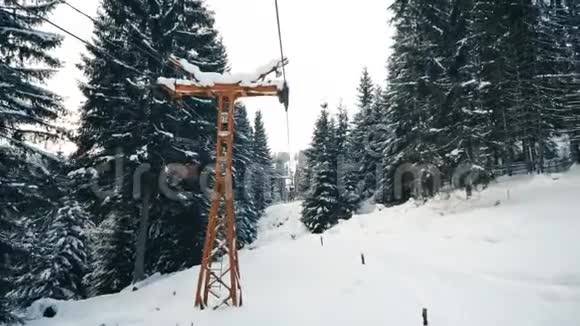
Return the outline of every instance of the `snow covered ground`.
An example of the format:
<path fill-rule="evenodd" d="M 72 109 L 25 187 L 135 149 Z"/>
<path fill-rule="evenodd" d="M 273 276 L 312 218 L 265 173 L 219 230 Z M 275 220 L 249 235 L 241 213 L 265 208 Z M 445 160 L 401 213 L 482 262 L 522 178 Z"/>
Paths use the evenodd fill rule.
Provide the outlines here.
<path fill-rule="evenodd" d="M 79 302 L 59 302 L 57 318 L 30 321 L 29 326 L 188 326 L 273 325 L 280 326 L 341 325 L 421 326 L 421 307 L 428 307 L 431 325 L 454 326 L 500 325 L 519 326 L 550 325 L 580 325 L 580 215 L 578 211 L 580 196 L 580 167 L 564 175 L 521 177 L 501 180 L 468 202 L 458 194 L 452 194 L 449 199 L 435 199 L 422 206 L 411 202 L 395 208 L 377 208 L 372 212 L 357 216 L 325 233 L 323 247 L 319 235 L 309 235 L 299 222 L 300 202 L 271 207 L 262 222 L 260 237 L 253 247 L 240 253 L 244 307 L 199 312 L 192 305 L 197 268 L 167 276 L 156 276 L 138 291 L 99 297 Z M 366 265 L 361 264 L 360 252 L 365 254 Z"/>

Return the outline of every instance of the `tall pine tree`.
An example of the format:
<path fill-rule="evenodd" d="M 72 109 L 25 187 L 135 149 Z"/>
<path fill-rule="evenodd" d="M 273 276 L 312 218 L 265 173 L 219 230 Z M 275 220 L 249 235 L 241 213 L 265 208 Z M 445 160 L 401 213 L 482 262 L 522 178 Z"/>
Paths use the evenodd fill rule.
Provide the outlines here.
<path fill-rule="evenodd" d="M 489 178 L 492 160 L 490 131 L 492 114 L 492 109 L 485 106 L 482 94 L 490 83 L 484 80 L 481 75 L 482 59 L 481 51 L 488 51 L 481 48 L 481 36 L 474 30 L 474 6 L 473 1 L 452 1 L 449 25 L 444 36 L 444 41 L 448 49 L 445 55 L 444 63 L 447 68 L 443 77 L 443 81 L 448 90 L 443 103 L 435 121 L 435 127 L 440 131 L 438 140 L 441 145 L 440 149 L 443 162 L 441 168 L 444 175 L 448 177 L 459 168 L 466 169 L 464 177 L 456 180 L 456 185 L 465 186 L 468 198 L 471 194 L 471 189 L 474 182 L 486 182 Z M 476 173 L 480 176 L 476 179 L 468 177 L 470 173 Z"/>
<path fill-rule="evenodd" d="M 568 93 L 564 96 L 563 103 L 565 111 L 564 123 L 565 133 L 569 136 L 571 145 L 571 151 L 578 163 L 580 163 L 580 92 L 577 91 L 580 87 L 580 2 L 573 0 L 567 0 L 565 3 L 565 10 L 560 10 L 567 38 L 568 51 L 566 56 L 570 63 L 566 72 L 568 75 L 568 87 L 567 85 Z"/>
<path fill-rule="evenodd" d="M 56 1 L 40 0 L 32 2 L 14 0 L 4 1 L 0 9 L 0 70 L 0 197 L 3 201 L 0 210 L 0 323 L 10 323 L 17 320 L 10 312 L 14 302 L 7 299 L 7 293 L 12 289 L 15 266 L 27 261 L 27 252 L 22 245 L 24 229 L 19 228 L 35 215 L 42 207 L 53 205 L 55 199 L 50 190 L 54 178 L 45 163 L 46 155 L 38 151 L 27 142 L 57 137 L 58 131 L 52 123 L 62 111 L 61 99 L 42 85 L 53 74 L 61 63 L 49 52 L 60 45 L 62 38 L 55 34 L 43 32 L 39 29 L 44 20 L 57 5 Z"/>
<path fill-rule="evenodd" d="M 133 217 L 126 215 L 121 215 L 119 212 L 111 211 L 100 224 L 91 235 L 92 249 L 91 255 L 92 257 L 91 272 L 86 276 L 84 281 L 88 290 L 88 294 L 92 296 L 114 293 L 120 291 L 131 283 L 134 257 L 134 228 Z"/>
<path fill-rule="evenodd" d="M 251 175 L 251 167 L 254 161 L 254 154 L 252 146 L 253 132 L 247 114 L 247 110 L 243 104 L 237 104 L 235 115 L 235 125 L 236 131 L 234 139 L 234 182 L 236 205 L 236 221 L 238 246 L 243 247 L 251 243 L 257 239 L 257 225 L 259 214 L 255 204 L 250 181 Z"/>
<path fill-rule="evenodd" d="M 309 152 L 309 161 L 312 166 L 313 179 L 311 187 L 304 200 L 302 212 L 302 221 L 309 230 L 314 233 L 321 233 L 338 223 L 341 213 L 341 205 L 339 202 L 339 194 L 337 185 L 336 156 L 336 138 L 335 136 L 336 128 L 326 109 L 323 109 L 316 123 L 314 133 L 311 150 Z"/>
<path fill-rule="evenodd" d="M 208 199 L 198 187 L 189 187 L 184 183 L 177 185 L 192 194 L 188 197 L 168 198 L 167 190 L 158 188 L 158 181 L 168 163 L 194 163 L 198 166 L 203 166 L 210 162 L 214 147 L 216 110 L 214 102 L 186 99 L 180 107 L 155 92 L 157 77 L 180 76 L 165 62 L 170 55 L 185 58 L 199 65 L 202 70 L 221 73 L 226 69 L 225 51 L 214 25 L 214 19 L 201 0 L 165 0 L 157 1 L 103 0 L 95 28 L 94 41 L 98 48 L 88 48 L 90 55 L 84 58 L 82 66 L 88 81 L 81 88 L 87 99 L 81 110 L 81 125 L 78 138 L 80 167 L 97 169 L 100 173 L 96 186 L 98 195 L 87 198 L 91 213 L 99 222 L 107 219 L 106 223 L 99 226 L 100 233 L 111 235 L 109 240 L 97 244 L 105 247 L 95 249 L 100 257 L 107 260 L 106 250 L 112 250 L 111 255 L 117 255 L 128 249 L 115 246 L 133 243 L 134 239 L 151 236 L 147 241 L 146 269 L 150 272 L 169 272 L 190 266 L 200 261 Z M 129 271 L 124 264 L 117 265 L 112 262 L 101 267 L 98 275 L 118 275 L 113 278 L 96 279 L 91 283 L 99 285 L 97 290 L 110 291 L 127 285 L 130 275 L 120 275 Z M 142 217 L 140 232 L 136 234 L 134 222 Z M 147 165 L 140 177 L 132 174 Z M 123 252 L 125 259 L 134 255 Z M 140 256 L 144 242 L 140 241 Z"/>
<path fill-rule="evenodd" d="M 364 68 L 359 82 L 358 90 L 358 112 L 355 114 L 353 122 L 353 129 L 351 137 L 353 155 L 357 160 L 359 178 L 362 182 L 361 193 L 360 192 L 361 199 L 366 199 L 373 196 L 377 186 L 376 175 L 376 163 L 381 159 L 372 150 L 369 146 L 369 142 L 374 132 L 374 128 L 377 123 L 373 108 L 374 102 L 375 88 L 367 68 Z"/>
<path fill-rule="evenodd" d="M 424 192 L 418 193 L 415 186 L 417 177 L 427 181 L 431 177 L 427 165 L 442 166 L 442 161 L 437 140 L 442 130 L 435 128 L 435 117 L 444 101 L 445 85 L 442 79 L 446 68 L 440 59 L 443 55 L 443 41 L 449 13 L 447 1 L 435 1 L 417 0 L 415 1 L 395 1 L 391 8 L 395 12 L 394 23 L 396 31 L 393 53 L 389 60 L 388 90 L 386 96 L 389 100 L 389 119 L 393 124 L 393 139 L 385 150 L 384 195 L 387 202 L 395 202 L 408 199 L 413 189 L 416 196 L 424 196 Z M 397 169 L 404 164 L 414 164 L 417 171 L 413 177 L 404 180 L 404 193 L 394 193 L 394 187 Z M 433 190 L 428 188 L 427 194 Z"/>
<path fill-rule="evenodd" d="M 252 144 L 254 161 L 252 167 L 252 190 L 254 197 L 256 207 L 260 214 L 264 212 L 265 208 L 273 201 L 271 197 L 272 191 L 271 186 L 272 184 L 271 179 L 273 175 L 273 167 L 272 158 L 268 144 L 268 141 L 261 112 L 257 111 L 255 116 L 253 137 Z"/>
<path fill-rule="evenodd" d="M 87 294 L 83 280 L 89 269 L 89 247 L 88 234 L 92 228 L 92 224 L 87 213 L 74 197 L 74 194 L 64 194 L 62 205 L 58 209 L 47 211 L 49 215 L 41 232 L 37 237 L 31 249 L 32 254 L 30 270 L 26 273 L 15 279 L 16 289 L 11 292 L 10 297 L 24 307 L 41 298 L 51 298 L 59 300 L 76 300 L 85 298 Z M 69 191 L 73 191 L 72 186 Z"/>
<path fill-rule="evenodd" d="M 351 130 L 349 123 L 348 115 L 344 107 L 339 106 L 337 119 L 336 138 L 336 150 L 337 156 L 336 160 L 337 182 L 339 194 L 339 202 L 341 206 L 340 211 L 340 217 L 344 219 L 349 219 L 358 208 L 360 204 L 360 193 L 357 169 L 356 168 L 356 158 L 353 153 L 353 147 L 351 135 Z"/>

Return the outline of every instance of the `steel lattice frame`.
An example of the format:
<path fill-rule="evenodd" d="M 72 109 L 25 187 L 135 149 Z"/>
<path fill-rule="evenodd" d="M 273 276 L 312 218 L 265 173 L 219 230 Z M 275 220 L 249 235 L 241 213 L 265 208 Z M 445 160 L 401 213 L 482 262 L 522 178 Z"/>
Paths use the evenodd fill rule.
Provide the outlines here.
<path fill-rule="evenodd" d="M 214 309 L 224 305 L 237 307 L 242 305 L 242 294 L 237 247 L 233 185 L 233 148 L 235 127 L 234 122 L 235 101 L 242 97 L 269 96 L 278 96 L 281 100 L 285 97 L 287 102 L 287 91 L 279 90 L 277 86 L 264 86 L 246 87 L 229 84 L 216 84 L 210 87 L 205 87 L 193 85 L 176 85 L 171 89 L 165 89 L 177 98 L 190 97 L 212 97 L 217 98 L 218 108 L 215 182 L 205 242 L 195 298 L 195 306 L 201 309 L 208 308 L 212 299 Z M 224 269 L 224 260 L 226 264 Z"/>

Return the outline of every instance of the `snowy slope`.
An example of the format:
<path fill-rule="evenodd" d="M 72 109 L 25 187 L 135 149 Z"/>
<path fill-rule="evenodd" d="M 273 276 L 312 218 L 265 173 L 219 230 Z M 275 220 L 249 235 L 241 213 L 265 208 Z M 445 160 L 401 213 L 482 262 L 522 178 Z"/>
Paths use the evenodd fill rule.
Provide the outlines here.
<path fill-rule="evenodd" d="M 359 215 L 327 232 L 322 247 L 320 237 L 308 234 L 299 222 L 300 202 L 271 207 L 262 222 L 260 238 L 253 247 L 240 253 L 244 298 L 244 308 L 201 312 L 193 309 L 192 304 L 197 268 L 168 276 L 157 276 L 137 292 L 129 291 L 79 302 L 58 302 L 58 316 L 53 319 L 37 319 L 27 324 L 33 326 L 121 326 L 202 325 L 213 326 L 246 325 L 258 326 L 361 325 L 394 326 L 421 325 L 421 307 L 428 307 L 431 325 L 459 326 L 496 325 L 524 326 L 545 325 L 580 325 L 577 314 L 580 307 L 580 218 L 578 211 L 580 188 L 580 169 L 576 168 L 564 176 L 519 177 L 501 181 L 468 202 L 456 193 L 448 199 L 436 199 L 422 206 L 411 203 L 388 209 L 379 207 L 371 213 Z M 360 253 L 365 253 L 366 265 L 361 264 Z"/>

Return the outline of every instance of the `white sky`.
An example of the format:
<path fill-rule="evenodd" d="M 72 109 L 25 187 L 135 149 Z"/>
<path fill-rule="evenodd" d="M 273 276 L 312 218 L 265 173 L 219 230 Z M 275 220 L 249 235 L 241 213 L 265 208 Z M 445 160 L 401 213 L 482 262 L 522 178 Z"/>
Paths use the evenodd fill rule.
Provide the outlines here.
<path fill-rule="evenodd" d="M 289 115 L 290 119 L 291 147 L 293 152 L 307 147 L 311 139 L 313 126 L 323 101 L 327 101 L 333 111 L 340 101 L 354 114 L 356 99 L 356 89 L 363 66 L 367 66 L 375 82 L 383 85 L 386 77 L 386 62 L 392 38 L 392 30 L 388 25 L 388 0 L 360 0 L 356 1 L 326 0 L 279 0 L 285 54 L 290 61 L 287 71 L 291 92 Z M 274 0 L 206 0 L 206 4 L 215 12 L 216 27 L 223 37 L 228 53 L 229 61 L 233 71 L 250 71 L 279 56 Z M 69 110 L 75 111 L 84 98 L 78 89 L 77 82 L 83 75 L 74 67 L 80 60 L 80 54 L 86 47 L 79 41 L 67 36 L 62 47 L 56 53 L 65 63 L 65 67 L 54 77 L 49 86 L 66 99 L 66 105 Z M 271 148 L 275 152 L 288 150 L 284 110 L 275 98 L 245 99 L 252 115 L 257 109 L 261 109 L 264 116 Z M 66 6 L 62 4 L 53 14 L 52 21 L 90 41 L 92 34 L 92 22 Z M 70 3 L 92 16 L 96 16 L 99 0 L 69 0 Z"/>

